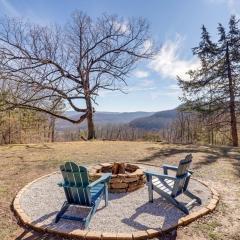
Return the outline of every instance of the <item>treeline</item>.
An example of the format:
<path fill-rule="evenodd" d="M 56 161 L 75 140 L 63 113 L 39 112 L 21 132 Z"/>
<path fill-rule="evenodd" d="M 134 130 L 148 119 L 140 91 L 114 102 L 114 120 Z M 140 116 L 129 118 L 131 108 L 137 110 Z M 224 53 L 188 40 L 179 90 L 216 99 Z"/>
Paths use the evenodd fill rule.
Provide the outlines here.
<path fill-rule="evenodd" d="M 101 126 L 96 126 L 96 136 L 98 140 L 123 141 L 158 141 L 171 143 L 192 144 L 231 145 L 231 137 L 228 124 L 224 128 L 220 123 L 218 127 L 215 122 L 213 128 L 214 117 L 207 117 L 195 112 L 183 112 L 179 111 L 176 118 L 165 128 L 159 130 L 151 131 L 131 127 L 127 124 L 119 125 L 110 124 Z M 63 131 L 55 131 L 55 119 L 49 118 L 48 115 L 30 110 L 16 109 L 3 112 L 0 112 L 0 144 L 36 143 L 42 142 L 65 141 L 82 141 L 87 140 L 87 130 L 80 128 L 77 130 L 66 129 Z"/>
<path fill-rule="evenodd" d="M 121 141 L 135 141 L 139 140 L 148 141 L 161 141 L 160 136 L 158 131 L 147 131 L 143 129 L 134 128 L 130 126 L 127 124 L 107 124 L 109 125 L 96 126 L 95 130 L 96 138 L 100 140 Z M 67 129 L 63 131 L 56 132 L 55 139 L 57 141 L 72 141 L 87 140 L 87 130 L 85 129 L 74 130 L 70 129 Z"/>
<path fill-rule="evenodd" d="M 185 112 L 179 111 L 176 118 L 164 128 L 158 130 L 154 130 L 150 131 L 145 129 L 135 128 L 132 127 L 127 124 L 121 125 L 112 125 L 96 126 L 96 135 L 97 139 L 101 140 L 120 141 L 150 141 L 171 143 L 184 144 L 198 144 L 221 145 L 232 145 L 231 137 L 229 129 L 230 128 L 227 124 L 224 128 L 220 123 L 218 127 L 215 123 L 213 128 L 213 118 L 206 117 L 201 114 L 194 112 Z M 72 141 L 87 140 L 87 131 L 83 129 L 75 130 L 67 129 L 63 131 L 57 132 L 55 137 L 56 141 Z"/>
<path fill-rule="evenodd" d="M 213 117 L 207 117 L 201 114 L 194 112 L 188 113 L 190 112 L 179 112 L 176 119 L 164 129 L 161 129 L 159 133 L 159 138 L 163 141 L 171 143 L 192 144 L 199 144 L 222 145 L 232 145 L 232 141 L 230 131 L 230 126 L 228 125 L 222 126 L 222 124 L 216 124 Z"/>
<path fill-rule="evenodd" d="M 0 112 L 0 144 L 9 144 L 34 143 L 54 141 L 54 121 L 45 114 L 24 109 L 14 109 L 16 110 L 11 110 Z"/>

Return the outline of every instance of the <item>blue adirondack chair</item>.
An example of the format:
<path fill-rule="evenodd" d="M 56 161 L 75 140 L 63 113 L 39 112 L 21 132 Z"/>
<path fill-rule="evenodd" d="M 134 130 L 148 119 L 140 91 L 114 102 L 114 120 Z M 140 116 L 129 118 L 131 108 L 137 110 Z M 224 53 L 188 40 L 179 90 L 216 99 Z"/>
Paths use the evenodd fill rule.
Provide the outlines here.
<path fill-rule="evenodd" d="M 60 168 L 64 181 L 58 184 L 61 187 L 63 187 L 67 201 L 65 201 L 61 209 L 56 217 L 55 222 L 57 222 L 62 218 L 70 220 L 74 220 L 79 221 L 83 223 L 86 228 L 99 205 L 103 195 L 105 199 L 105 207 L 108 203 L 108 183 L 111 177 L 111 173 L 107 173 L 103 175 L 97 180 L 91 183 L 89 181 L 88 173 L 87 169 L 83 166 L 79 166 L 72 162 L 66 162 L 65 164 L 60 166 Z M 71 205 L 81 206 L 80 211 L 83 213 L 82 216 L 75 216 L 68 214 L 68 210 Z"/>
<path fill-rule="evenodd" d="M 189 209 L 196 203 L 201 204 L 201 199 L 193 194 L 188 190 L 187 190 L 190 178 L 193 172 L 189 170 L 190 165 L 192 161 L 192 155 L 190 154 L 180 161 L 178 166 L 164 165 L 163 166 L 164 175 L 157 172 L 148 170 L 144 172 L 146 176 L 147 180 L 149 196 L 149 201 L 153 203 L 153 190 L 159 194 L 174 205 L 185 213 L 189 215 Z M 187 196 L 192 199 L 191 201 L 186 204 L 181 203 L 175 199 L 183 193 Z M 168 175 L 168 169 L 176 172 L 175 176 Z"/>

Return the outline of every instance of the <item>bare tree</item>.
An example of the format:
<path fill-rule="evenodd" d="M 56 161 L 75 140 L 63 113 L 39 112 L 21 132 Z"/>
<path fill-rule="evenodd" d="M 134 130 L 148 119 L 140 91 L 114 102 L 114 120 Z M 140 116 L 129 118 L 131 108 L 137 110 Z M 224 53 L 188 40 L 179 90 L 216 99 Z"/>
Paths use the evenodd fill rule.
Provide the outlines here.
<path fill-rule="evenodd" d="M 146 21 L 142 18 L 125 20 L 116 16 L 103 15 L 95 20 L 83 13 L 77 11 L 73 13 L 72 18 L 65 27 L 56 26 L 48 27 L 44 27 L 21 21 L 18 19 L 5 18 L 0 21 L 0 65 L 1 79 L 4 80 L 1 84 L 2 90 L 10 92 L 9 97 L 6 101 L 7 107 L 18 108 L 26 108 L 47 113 L 55 117 L 67 120 L 73 123 L 80 123 L 86 119 L 88 124 L 88 140 L 95 137 L 93 118 L 94 110 L 93 103 L 95 103 L 100 90 L 121 90 L 126 83 L 126 78 L 135 65 L 140 59 L 152 57 L 153 53 L 152 42 L 150 38 L 149 27 Z M 74 119 L 53 110 L 59 104 L 65 102 L 65 108 L 70 108 L 80 113 L 79 119 Z M 56 105 L 52 104 L 53 101 Z"/>

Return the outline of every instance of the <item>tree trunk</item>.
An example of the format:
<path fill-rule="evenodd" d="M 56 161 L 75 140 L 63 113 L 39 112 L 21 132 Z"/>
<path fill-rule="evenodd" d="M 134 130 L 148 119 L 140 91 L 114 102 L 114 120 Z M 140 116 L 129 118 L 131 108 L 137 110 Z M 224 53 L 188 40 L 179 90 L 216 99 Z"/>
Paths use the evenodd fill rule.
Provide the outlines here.
<path fill-rule="evenodd" d="M 51 142 L 55 142 L 55 118 L 54 116 L 51 120 Z"/>
<path fill-rule="evenodd" d="M 8 125 L 9 123 L 8 129 L 9 127 L 8 131 L 9 139 L 8 144 L 11 144 L 12 139 L 11 138 L 11 112 L 9 109 L 8 114 Z"/>
<path fill-rule="evenodd" d="M 86 106 L 88 113 L 87 117 L 88 135 L 87 139 L 89 140 L 97 138 L 96 137 L 95 132 L 95 128 L 93 120 L 93 112 L 92 102 L 90 94 L 89 76 L 89 73 L 82 73 L 84 76 L 85 74 L 85 80 L 84 78 L 83 84 L 85 99 Z M 81 74 L 81 72 L 79 73 Z"/>
<path fill-rule="evenodd" d="M 56 141 L 55 140 L 55 117 L 51 117 L 50 119 L 50 123 L 48 129 L 48 140 L 52 142 Z M 44 137 L 45 139 L 45 136 Z"/>
<path fill-rule="evenodd" d="M 226 54 L 227 66 L 229 90 L 229 95 L 230 99 L 229 104 L 230 115 L 231 129 L 232 142 L 233 146 L 238 146 L 238 141 L 237 124 L 235 107 L 235 103 L 234 86 L 232 76 L 230 63 L 229 56 L 228 44 L 227 42 Z"/>
<path fill-rule="evenodd" d="M 87 118 L 88 128 L 88 140 L 94 139 L 96 138 L 95 133 L 95 129 L 93 119 L 93 114 L 91 114 L 93 113 L 89 114 Z"/>
<path fill-rule="evenodd" d="M 90 97 L 86 97 L 86 102 L 87 108 L 89 112 L 88 116 L 87 117 L 88 133 L 88 140 L 94 139 L 96 138 L 95 133 L 95 128 L 93 120 L 93 110 L 91 101 Z"/>

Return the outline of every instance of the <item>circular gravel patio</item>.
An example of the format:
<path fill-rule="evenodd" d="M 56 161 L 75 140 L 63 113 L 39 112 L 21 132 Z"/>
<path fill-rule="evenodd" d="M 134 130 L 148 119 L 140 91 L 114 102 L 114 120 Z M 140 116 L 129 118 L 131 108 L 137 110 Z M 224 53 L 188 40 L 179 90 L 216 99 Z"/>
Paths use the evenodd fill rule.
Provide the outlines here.
<path fill-rule="evenodd" d="M 187 216 L 181 211 L 155 193 L 154 194 L 154 203 L 148 203 L 148 193 L 147 186 L 133 192 L 127 193 L 121 193 L 109 194 L 109 205 L 104 208 L 104 201 L 101 202 L 100 206 L 91 221 L 88 229 L 84 229 L 80 222 L 61 219 L 57 224 L 54 221 L 57 213 L 65 200 L 64 190 L 56 185 L 61 181 L 63 176 L 57 172 L 52 174 L 42 177 L 34 181 L 21 190 L 15 199 L 14 204 L 15 211 L 23 223 L 37 230 L 73 237 L 84 237 L 90 239 L 145 239 L 158 236 L 163 232 L 174 228 L 180 225 L 185 225 L 199 217 L 206 214 L 214 209 L 218 201 L 218 195 L 216 191 L 210 188 L 205 184 L 195 179 L 190 179 L 189 190 L 202 199 L 202 206 L 194 206 L 191 211 Z M 152 166 L 138 165 L 145 169 L 159 170 L 160 169 Z M 190 201 L 183 194 L 177 199 L 182 202 Z M 78 208 L 72 207 L 71 211 L 77 213 Z"/>

